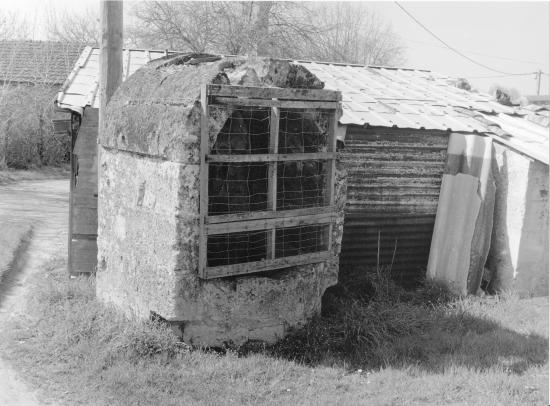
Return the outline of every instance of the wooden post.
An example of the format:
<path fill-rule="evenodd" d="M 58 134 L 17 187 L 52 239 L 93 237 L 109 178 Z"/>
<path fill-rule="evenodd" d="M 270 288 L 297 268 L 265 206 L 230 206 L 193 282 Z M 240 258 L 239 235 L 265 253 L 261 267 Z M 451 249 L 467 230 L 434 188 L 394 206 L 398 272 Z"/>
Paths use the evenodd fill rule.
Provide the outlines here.
<path fill-rule="evenodd" d="M 98 135 L 97 144 L 103 135 L 105 126 L 106 106 L 114 93 L 122 81 L 123 65 L 122 59 L 123 45 L 123 5 L 122 1 L 102 0 L 100 4 L 100 18 L 101 32 L 99 86 L 99 92 L 100 104 L 98 126 Z M 94 196 L 99 197 L 99 188 L 101 184 L 102 173 L 101 166 L 101 148 L 97 145 L 97 189 Z M 97 217 L 101 215 L 99 201 L 98 203 Z"/>
<path fill-rule="evenodd" d="M 202 84 L 200 97 L 201 107 L 201 121 L 200 156 L 200 201 L 199 205 L 200 217 L 199 250 L 199 274 L 202 278 L 206 277 L 207 257 L 207 251 L 208 243 L 205 227 L 205 220 L 208 213 L 208 190 L 209 168 L 205 158 L 209 153 L 209 130 L 208 126 L 209 122 L 208 93 L 208 89 L 206 84 Z"/>
<path fill-rule="evenodd" d="M 326 194 L 328 202 L 324 203 L 334 207 L 335 202 L 336 163 L 336 159 L 334 158 L 329 161 L 328 162 L 326 184 L 327 189 Z M 329 126 L 328 131 L 327 148 L 328 152 L 336 153 L 337 147 L 337 133 L 338 123 L 337 110 L 333 110 L 330 114 Z M 333 223 L 331 222 L 328 228 L 328 235 L 326 239 L 327 243 L 327 249 L 332 252 L 332 242 Z"/>
<path fill-rule="evenodd" d="M 274 212 L 277 210 L 277 172 L 278 162 L 272 162 L 274 161 L 268 163 L 268 176 L 267 199 L 267 210 L 270 210 Z M 269 154 L 278 154 L 279 134 L 279 128 L 280 112 L 278 107 L 272 107 L 270 115 L 270 127 Z M 266 253 L 267 259 L 275 259 L 276 241 L 276 228 L 274 225 L 271 230 L 267 230 L 267 238 L 266 242 L 267 248 Z"/>
<path fill-rule="evenodd" d="M 99 89 L 100 93 L 100 101 L 99 126 L 101 132 L 103 128 L 105 115 L 105 108 L 110 99 L 122 81 L 123 65 L 123 1 L 102 0 L 100 6 L 100 11 L 101 33 Z"/>

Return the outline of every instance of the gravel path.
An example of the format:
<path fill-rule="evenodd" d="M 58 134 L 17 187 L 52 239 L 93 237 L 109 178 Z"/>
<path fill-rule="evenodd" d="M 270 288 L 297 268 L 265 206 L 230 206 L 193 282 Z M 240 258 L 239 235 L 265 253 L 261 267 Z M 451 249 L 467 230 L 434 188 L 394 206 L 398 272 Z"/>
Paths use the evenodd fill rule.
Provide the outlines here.
<path fill-rule="evenodd" d="M 33 226 L 33 236 L 23 257 L 18 261 L 20 268 L 7 283 L 0 287 L 0 326 L 8 319 L 22 314 L 25 304 L 27 280 L 35 274 L 44 270 L 44 264 L 55 256 L 64 255 L 67 251 L 68 207 L 69 180 L 48 180 L 46 181 L 25 181 L 0 187 L 0 231 L 3 224 L 16 221 L 26 222 L 31 221 Z M 42 405 L 35 393 L 10 366 L 7 362 L 3 361 L 0 353 L 0 405 L 11 406 L 29 406 Z"/>

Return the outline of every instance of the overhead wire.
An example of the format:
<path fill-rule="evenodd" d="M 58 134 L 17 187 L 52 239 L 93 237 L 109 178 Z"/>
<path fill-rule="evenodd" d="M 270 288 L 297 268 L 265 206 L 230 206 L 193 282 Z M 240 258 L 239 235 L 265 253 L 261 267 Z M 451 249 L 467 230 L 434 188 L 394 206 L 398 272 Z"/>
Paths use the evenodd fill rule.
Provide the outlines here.
<path fill-rule="evenodd" d="M 470 54 L 474 54 L 491 58 L 506 60 L 523 63 L 526 63 L 538 65 L 542 65 L 541 62 L 526 60 L 519 59 L 506 57 L 486 54 L 474 51 L 466 50 L 462 52 L 466 52 Z M 404 41 L 412 42 L 429 46 L 445 49 L 448 47 L 439 45 L 432 43 L 405 38 Z"/>
<path fill-rule="evenodd" d="M 490 75 L 486 76 L 465 76 L 466 78 L 471 79 L 482 79 L 497 78 L 501 78 L 515 76 L 520 76 L 518 75 Z M 530 72 L 532 73 L 526 73 L 522 75 L 524 76 L 529 76 L 534 74 L 537 72 Z"/>
<path fill-rule="evenodd" d="M 502 71 L 492 68 L 473 59 L 463 53 L 450 45 L 440 38 L 417 19 L 397 1 L 393 2 L 415 22 L 422 28 L 449 49 L 466 59 L 475 64 L 491 71 L 502 74 L 506 75 L 515 76 L 522 76 L 535 73 L 536 72 L 522 73 L 514 73 Z"/>

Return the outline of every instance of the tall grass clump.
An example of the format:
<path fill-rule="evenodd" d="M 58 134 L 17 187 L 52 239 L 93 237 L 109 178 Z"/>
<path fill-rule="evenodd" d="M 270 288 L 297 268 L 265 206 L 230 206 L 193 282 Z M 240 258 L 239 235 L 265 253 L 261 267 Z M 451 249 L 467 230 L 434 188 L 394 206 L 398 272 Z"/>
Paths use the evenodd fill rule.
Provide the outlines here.
<path fill-rule="evenodd" d="M 325 359 L 340 359 L 348 366 L 379 366 L 385 363 L 385 354 L 380 351 L 388 342 L 392 342 L 401 337 L 419 335 L 428 329 L 434 320 L 428 307 L 423 304 L 411 305 L 411 295 L 392 281 L 389 267 L 377 267 L 369 272 L 359 269 L 350 270 L 335 287 L 328 289 L 323 299 L 323 311 L 321 315 L 312 319 L 303 329 L 297 331 L 273 347 L 273 352 L 278 355 L 310 364 L 318 363 Z"/>

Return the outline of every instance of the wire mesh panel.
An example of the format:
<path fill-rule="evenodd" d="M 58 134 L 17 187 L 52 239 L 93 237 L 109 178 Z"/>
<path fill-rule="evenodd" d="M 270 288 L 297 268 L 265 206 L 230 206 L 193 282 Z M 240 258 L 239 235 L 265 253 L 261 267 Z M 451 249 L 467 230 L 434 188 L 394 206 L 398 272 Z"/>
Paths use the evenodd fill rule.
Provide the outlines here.
<path fill-rule="evenodd" d="M 211 149 L 210 154 L 260 154 L 268 152 L 270 129 L 270 109 L 266 108 L 254 108 L 250 107 L 230 108 L 226 106 L 214 105 L 210 107 L 210 113 L 211 117 L 217 120 L 222 120 L 227 117 L 222 127 L 212 125 L 209 129 L 210 133 L 209 135 L 210 139 L 215 141 Z"/>
<path fill-rule="evenodd" d="M 208 188 L 209 200 L 208 215 L 214 215 L 249 212 L 267 209 L 268 163 L 255 163 L 237 162 L 235 163 L 211 163 L 209 167 L 209 183 Z M 215 134 L 210 133 L 209 138 L 214 140 L 210 155 L 238 155 L 267 153 L 268 149 L 270 129 L 270 110 L 266 108 L 253 108 L 247 107 L 230 109 L 226 106 L 219 106 L 213 105 L 210 110 L 211 117 L 217 120 L 225 120 L 220 130 Z M 219 126 L 211 126 L 209 130 L 213 132 L 219 128 Z"/>
<path fill-rule="evenodd" d="M 279 134 L 279 145 L 278 149 L 279 153 L 287 154 L 294 153 L 305 153 L 326 152 L 327 150 L 329 135 L 329 125 L 331 112 L 324 110 L 309 110 L 287 109 L 281 109 L 280 115 Z"/>
<path fill-rule="evenodd" d="M 275 258 L 285 257 L 324 251 L 328 250 L 328 225 L 304 225 L 295 227 L 279 228 L 276 229 L 276 245 Z"/>
<path fill-rule="evenodd" d="M 217 266 L 228 265 L 265 260 L 267 251 L 266 244 L 267 239 L 265 230 L 260 231 L 231 233 L 208 236 L 207 247 L 207 266 Z"/>
<path fill-rule="evenodd" d="M 257 99 L 248 99 L 243 95 L 244 87 L 217 86 L 215 94 L 204 93 L 201 99 L 205 106 L 201 123 L 201 208 L 200 266 L 201 275 L 207 278 L 234 275 L 321 261 L 330 256 L 331 234 L 333 220 L 334 178 L 336 101 L 324 99 L 328 94 L 312 92 L 326 101 L 303 101 L 297 97 L 307 95 L 308 90 L 247 88 Z M 284 94 L 292 99 L 280 102 L 269 94 Z"/>
<path fill-rule="evenodd" d="M 268 195 L 267 191 L 268 187 L 268 163 L 210 163 L 209 174 L 209 183 L 208 187 L 209 199 L 208 215 L 215 215 L 246 212 L 263 210 L 267 210 Z"/>
<path fill-rule="evenodd" d="M 326 161 L 316 160 L 307 160 L 303 161 L 296 161 L 282 162 L 277 165 L 277 206 L 278 210 L 284 210 L 317 207 L 321 207 L 326 205 Z"/>

